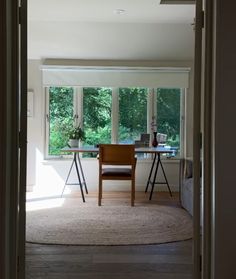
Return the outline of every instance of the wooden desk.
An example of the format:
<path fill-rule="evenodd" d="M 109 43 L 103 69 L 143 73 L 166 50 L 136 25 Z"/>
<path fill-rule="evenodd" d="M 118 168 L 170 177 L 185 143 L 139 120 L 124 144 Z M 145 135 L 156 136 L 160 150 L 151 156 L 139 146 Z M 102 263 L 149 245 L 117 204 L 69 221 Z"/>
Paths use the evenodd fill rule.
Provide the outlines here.
<path fill-rule="evenodd" d="M 145 191 L 146 193 L 150 184 L 151 186 L 151 190 L 149 200 L 151 200 L 155 184 L 166 184 L 168 188 L 170 195 L 172 195 L 168 181 L 165 172 L 164 168 L 161 161 L 161 154 L 170 154 L 174 151 L 164 147 L 135 147 L 135 153 L 140 154 L 138 153 L 154 154 L 151 168 L 149 174 Z M 82 197 L 84 203 L 85 201 L 83 189 L 83 184 L 85 188 L 87 194 L 88 192 L 86 182 L 80 158 L 79 153 L 98 153 L 100 148 L 94 147 L 89 147 L 67 148 L 67 147 L 62 149 L 63 152 L 69 153 L 73 152 L 73 158 L 71 166 L 69 170 L 63 190 L 61 196 L 63 195 L 66 185 L 80 185 L 81 193 Z M 68 183 L 69 176 L 70 176 L 72 168 L 75 163 L 78 180 L 79 183 Z M 156 181 L 159 165 L 161 168 L 161 170 L 164 176 L 165 181 L 162 182 Z"/>

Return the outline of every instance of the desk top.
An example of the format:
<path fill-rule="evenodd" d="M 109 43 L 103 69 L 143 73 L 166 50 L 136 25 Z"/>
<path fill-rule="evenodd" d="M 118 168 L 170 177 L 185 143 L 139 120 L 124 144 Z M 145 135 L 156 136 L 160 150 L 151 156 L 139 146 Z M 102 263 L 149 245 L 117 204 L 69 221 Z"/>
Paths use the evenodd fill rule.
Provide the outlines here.
<path fill-rule="evenodd" d="M 173 150 L 169 149 L 170 148 L 160 147 L 136 147 L 135 149 L 135 153 L 162 153 L 160 154 L 169 153 L 173 153 Z M 87 146 L 89 147 L 75 147 L 71 148 L 67 147 L 63 148 L 61 151 L 65 152 L 69 152 L 88 153 L 97 153 L 99 152 L 99 148 L 97 147 L 92 147 Z"/>

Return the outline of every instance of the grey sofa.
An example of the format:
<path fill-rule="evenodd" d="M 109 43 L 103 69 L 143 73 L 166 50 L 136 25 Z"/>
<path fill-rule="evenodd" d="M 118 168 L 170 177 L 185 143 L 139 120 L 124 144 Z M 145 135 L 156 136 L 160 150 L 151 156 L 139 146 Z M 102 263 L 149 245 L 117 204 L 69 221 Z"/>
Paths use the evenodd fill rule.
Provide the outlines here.
<path fill-rule="evenodd" d="M 193 163 L 191 159 L 181 159 L 180 164 L 180 200 L 182 207 L 186 209 L 192 216 L 193 214 L 193 170 L 192 165 Z"/>

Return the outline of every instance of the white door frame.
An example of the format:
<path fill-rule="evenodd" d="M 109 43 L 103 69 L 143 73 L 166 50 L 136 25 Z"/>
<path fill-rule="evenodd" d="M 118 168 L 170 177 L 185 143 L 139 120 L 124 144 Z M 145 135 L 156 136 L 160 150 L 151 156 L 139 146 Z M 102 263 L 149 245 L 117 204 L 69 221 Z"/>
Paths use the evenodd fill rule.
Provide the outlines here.
<path fill-rule="evenodd" d="M 27 71 L 27 0 L 20 0 L 20 32 L 19 36 L 20 38 L 19 47 L 20 61 L 19 70 L 21 78 L 20 86 L 19 91 L 19 105 L 20 109 L 19 116 L 20 135 L 19 140 L 20 140 L 19 165 L 19 223 L 18 248 L 19 246 L 18 257 L 18 279 L 25 279 L 25 240 L 26 218 L 26 185 L 27 151 L 27 96 L 28 98 L 27 90 L 28 86 Z"/>
<path fill-rule="evenodd" d="M 197 0 L 196 3 L 195 26 L 195 43 L 194 66 L 194 99 L 193 132 L 193 200 L 193 228 L 194 232 L 193 241 L 193 279 L 201 279 L 201 250 L 200 227 L 200 188 L 201 152 L 201 109 L 202 101 L 201 97 L 202 91 L 202 39 L 203 17 L 203 7 L 202 0 Z"/>
<path fill-rule="evenodd" d="M 194 84 L 194 119 L 193 142 L 193 157 L 194 163 L 193 167 L 194 175 L 194 254 L 194 274 L 193 278 L 197 279 L 201 278 L 200 265 L 201 261 L 200 256 L 201 249 L 200 228 L 200 186 L 201 154 L 200 152 L 201 148 L 201 142 L 200 138 L 201 132 L 201 112 L 202 72 L 202 18 L 203 20 L 202 13 L 203 8 L 202 5 L 202 0 L 196 0 L 196 22 L 195 29 L 196 27 L 195 40 L 195 64 L 194 73 L 195 77 Z M 22 112 L 20 124 L 22 128 L 23 152 L 22 161 L 25 165 L 21 167 L 21 171 L 20 204 L 21 212 L 20 217 L 20 231 L 19 244 L 20 266 L 24 266 L 25 259 L 24 255 L 25 235 L 25 210 L 24 212 L 25 204 L 25 179 L 24 175 L 26 167 L 26 146 L 24 146 L 24 142 L 27 130 L 27 122 L 26 113 L 27 109 L 25 105 L 26 97 L 22 96 L 23 97 L 21 105 Z M 21 69 L 24 74 L 23 78 L 23 82 L 21 87 L 22 91 L 27 90 L 27 54 L 25 40 L 27 40 L 27 33 L 26 29 L 27 23 L 27 0 L 21 0 L 22 10 L 22 21 L 23 39 L 21 43 L 21 53 L 22 57 L 21 61 L 22 65 Z M 25 279 L 24 269 L 22 269 L 18 278 Z M 205 246 L 206 250 L 207 252 L 207 246 Z"/>
<path fill-rule="evenodd" d="M 1 130 L 0 163 L 1 167 L 0 182 L 0 223 L 1 221 L 0 238 L 1 247 L 0 250 L 0 278 L 4 279 L 19 278 L 19 270 L 20 266 L 19 261 L 19 252 L 24 250 L 24 239 L 18 236 L 22 231 L 20 227 L 19 211 L 21 211 L 20 204 L 20 192 L 21 186 L 26 184 L 22 170 L 25 169 L 26 161 L 22 161 L 25 150 L 23 147 L 27 144 L 21 141 L 23 138 L 19 131 L 23 127 L 19 117 L 21 112 L 20 105 L 23 85 L 21 83 L 22 72 L 20 66 L 22 63 L 20 53 L 20 30 L 19 26 L 20 18 L 19 0 L 2 0 L 0 5 L 1 11 L 1 27 L 0 31 L 1 41 L 1 47 L 0 52 L 1 58 L 0 75 L 2 88 L 1 103 L 1 115 L 0 120 Z M 24 270 L 24 259 L 21 266 Z M 23 61 L 27 61 L 27 57 L 23 57 Z M 25 214 L 23 209 L 23 215 Z"/>

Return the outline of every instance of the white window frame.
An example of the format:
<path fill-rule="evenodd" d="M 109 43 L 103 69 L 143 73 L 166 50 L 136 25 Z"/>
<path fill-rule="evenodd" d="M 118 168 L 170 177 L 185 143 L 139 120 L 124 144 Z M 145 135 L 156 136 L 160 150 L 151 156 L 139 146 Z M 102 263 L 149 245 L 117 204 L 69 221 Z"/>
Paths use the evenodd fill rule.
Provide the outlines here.
<path fill-rule="evenodd" d="M 114 143 L 118 143 L 118 138 L 119 120 L 119 88 L 115 87 L 111 88 L 112 92 L 112 113 L 111 120 L 112 118 L 111 133 L 111 142 Z"/>
<path fill-rule="evenodd" d="M 112 91 L 112 114 L 111 137 L 111 143 L 118 143 L 119 111 L 119 87 L 109 87 Z M 85 86 L 81 87 L 77 86 L 71 86 L 74 90 L 74 113 L 75 125 L 79 125 L 83 126 L 82 118 L 83 112 L 83 88 L 92 86 Z M 157 96 L 156 92 L 157 88 L 148 88 L 147 101 L 147 132 L 152 136 L 151 125 L 151 120 L 153 116 L 156 118 L 158 113 L 156 108 Z M 46 159 L 52 159 L 65 158 L 69 155 L 48 155 L 49 137 L 49 87 L 45 87 L 46 98 L 45 99 L 45 124 L 45 155 Z M 185 129 L 185 107 L 186 89 L 181 89 L 180 87 L 181 92 L 180 109 L 180 158 L 184 153 Z M 179 156 L 178 156 L 171 159 L 179 159 Z"/>
<path fill-rule="evenodd" d="M 186 149 L 185 151 L 186 145 L 186 114 L 185 116 L 186 108 L 186 103 L 187 89 L 183 88 L 181 90 L 180 111 L 180 158 L 184 158 L 185 153 L 186 155 Z"/>
<path fill-rule="evenodd" d="M 50 121 L 49 116 L 49 90 L 50 86 L 46 87 L 45 88 L 45 134 L 45 142 L 44 149 L 45 159 L 52 159 L 67 158 L 72 156 L 70 155 L 49 155 L 49 131 L 50 127 L 49 122 Z M 81 100 L 81 95 L 79 94 L 80 92 L 77 87 L 71 86 L 64 86 L 67 87 L 72 87 L 74 91 L 73 99 L 74 113 L 74 117 L 75 125 L 78 125 L 81 118 L 78 116 L 82 115 L 80 114 L 82 105 Z M 57 86 L 60 87 L 64 87 L 62 86 Z"/>

